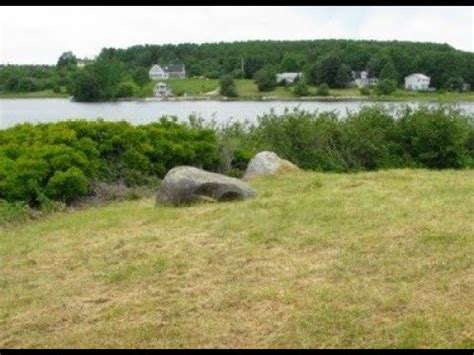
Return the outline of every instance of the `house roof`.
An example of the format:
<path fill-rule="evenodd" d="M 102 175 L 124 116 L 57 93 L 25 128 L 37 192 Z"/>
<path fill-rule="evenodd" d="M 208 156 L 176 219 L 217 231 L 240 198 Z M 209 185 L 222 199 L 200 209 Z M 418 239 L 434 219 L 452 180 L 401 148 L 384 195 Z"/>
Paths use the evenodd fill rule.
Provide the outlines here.
<path fill-rule="evenodd" d="M 412 74 L 411 74 L 405 77 L 405 79 L 407 78 L 414 77 L 422 79 L 429 79 L 431 78 L 421 73 L 414 73 Z"/>
<path fill-rule="evenodd" d="M 164 70 L 158 65 L 156 64 L 152 66 L 149 72 L 150 72 L 150 73 L 155 71 L 156 70 Z"/>
<path fill-rule="evenodd" d="M 167 65 L 157 64 L 162 70 L 169 73 L 170 72 L 183 72 L 185 69 L 185 65 L 183 64 L 171 64 Z"/>
<path fill-rule="evenodd" d="M 170 64 L 172 65 L 165 66 L 165 71 L 170 72 L 183 72 L 185 69 L 185 65 L 183 64 Z"/>
<path fill-rule="evenodd" d="M 296 78 L 298 76 L 302 76 L 303 73 L 297 72 L 284 72 L 282 73 L 277 73 L 277 76 L 283 78 Z"/>

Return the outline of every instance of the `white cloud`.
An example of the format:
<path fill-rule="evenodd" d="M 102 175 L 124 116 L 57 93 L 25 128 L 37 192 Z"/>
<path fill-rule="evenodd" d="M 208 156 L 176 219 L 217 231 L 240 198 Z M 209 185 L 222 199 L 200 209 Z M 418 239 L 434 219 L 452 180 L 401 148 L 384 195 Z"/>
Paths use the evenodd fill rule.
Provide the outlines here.
<path fill-rule="evenodd" d="M 413 41 L 426 41 L 442 43 L 447 43 L 456 48 L 469 51 L 474 51 L 474 41 L 472 25 L 474 17 L 472 7 L 457 7 L 453 8 L 443 7 L 412 7 L 408 9 L 397 7 L 391 7 L 377 8 L 373 7 L 368 9 L 365 19 L 359 26 L 357 34 L 359 38 L 382 39 L 393 39 Z"/>
<path fill-rule="evenodd" d="M 368 8 L 348 7 L 218 7 L 118 7 L 2 7 L 0 14 L 0 62 L 23 63 L 55 63 L 62 51 L 71 50 L 80 57 L 90 57 L 95 55 L 104 47 L 127 47 L 132 45 L 149 43 L 154 44 L 189 42 L 195 43 L 260 39 L 306 39 L 329 38 L 388 39 L 446 42 L 457 48 L 473 51 L 473 8 L 398 8 L 378 7 Z"/>

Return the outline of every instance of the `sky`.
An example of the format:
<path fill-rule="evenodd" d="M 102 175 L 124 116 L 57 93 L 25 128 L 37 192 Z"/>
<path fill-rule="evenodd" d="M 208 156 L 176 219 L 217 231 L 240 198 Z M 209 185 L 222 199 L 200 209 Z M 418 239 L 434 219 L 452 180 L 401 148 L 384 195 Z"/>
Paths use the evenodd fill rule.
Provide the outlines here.
<path fill-rule="evenodd" d="M 310 7 L 292 6 L 256 7 L 234 6 L 206 7 L 85 7 L 27 7 L 0 7 L 0 64 L 55 64 L 61 53 L 70 50 L 79 58 L 93 58 L 104 47 L 124 48 L 138 44 L 195 43 L 265 39 L 283 40 L 324 39 L 333 38 L 346 39 L 402 40 L 444 43 L 465 51 L 474 51 L 474 7 L 418 7 L 358 6 Z"/>

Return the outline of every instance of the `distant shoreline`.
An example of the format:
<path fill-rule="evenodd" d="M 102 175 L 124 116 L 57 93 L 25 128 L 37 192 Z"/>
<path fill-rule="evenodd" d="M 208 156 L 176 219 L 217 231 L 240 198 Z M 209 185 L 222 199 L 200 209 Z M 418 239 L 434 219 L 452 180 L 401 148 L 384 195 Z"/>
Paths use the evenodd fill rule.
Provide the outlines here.
<path fill-rule="evenodd" d="M 432 97 L 428 96 L 412 97 L 388 96 L 319 96 L 297 97 L 264 96 L 262 97 L 245 97 L 229 98 L 218 96 L 203 96 L 197 95 L 195 96 L 178 96 L 166 98 L 149 97 L 143 98 L 131 97 L 133 98 L 123 98 L 111 101 L 83 102 L 86 103 L 118 102 L 183 102 L 204 101 L 227 102 L 269 102 L 273 101 L 288 102 L 357 102 L 361 101 L 366 102 L 421 102 L 446 103 L 469 102 L 474 102 L 474 96 L 470 95 L 460 95 L 456 97 L 448 97 L 438 96 Z M 72 97 L 63 95 L 53 95 L 37 96 L 20 94 L 14 95 L 10 94 L 0 94 L 0 100 L 13 99 L 17 100 L 36 99 L 63 99 L 72 101 Z"/>

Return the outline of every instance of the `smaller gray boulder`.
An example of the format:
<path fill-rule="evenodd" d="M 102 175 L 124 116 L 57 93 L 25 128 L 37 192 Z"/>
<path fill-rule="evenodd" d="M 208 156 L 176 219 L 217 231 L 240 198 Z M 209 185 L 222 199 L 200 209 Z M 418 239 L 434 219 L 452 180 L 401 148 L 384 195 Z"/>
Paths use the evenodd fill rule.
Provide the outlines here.
<path fill-rule="evenodd" d="M 190 166 L 180 166 L 172 169 L 167 173 L 161 184 L 156 197 L 156 205 L 165 204 L 178 205 L 187 204 L 198 201 L 223 201 L 245 199 L 256 196 L 256 191 L 245 182 L 238 179 L 210 172 Z"/>
<path fill-rule="evenodd" d="M 257 154 L 252 158 L 247 167 L 246 172 L 243 178 L 245 180 L 258 176 L 267 176 L 276 174 L 282 172 L 286 171 L 299 170 L 299 168 L 295 165 L 289 161 L 281 158 L 275 153 L 270 151 L 262 151 Z"/>

